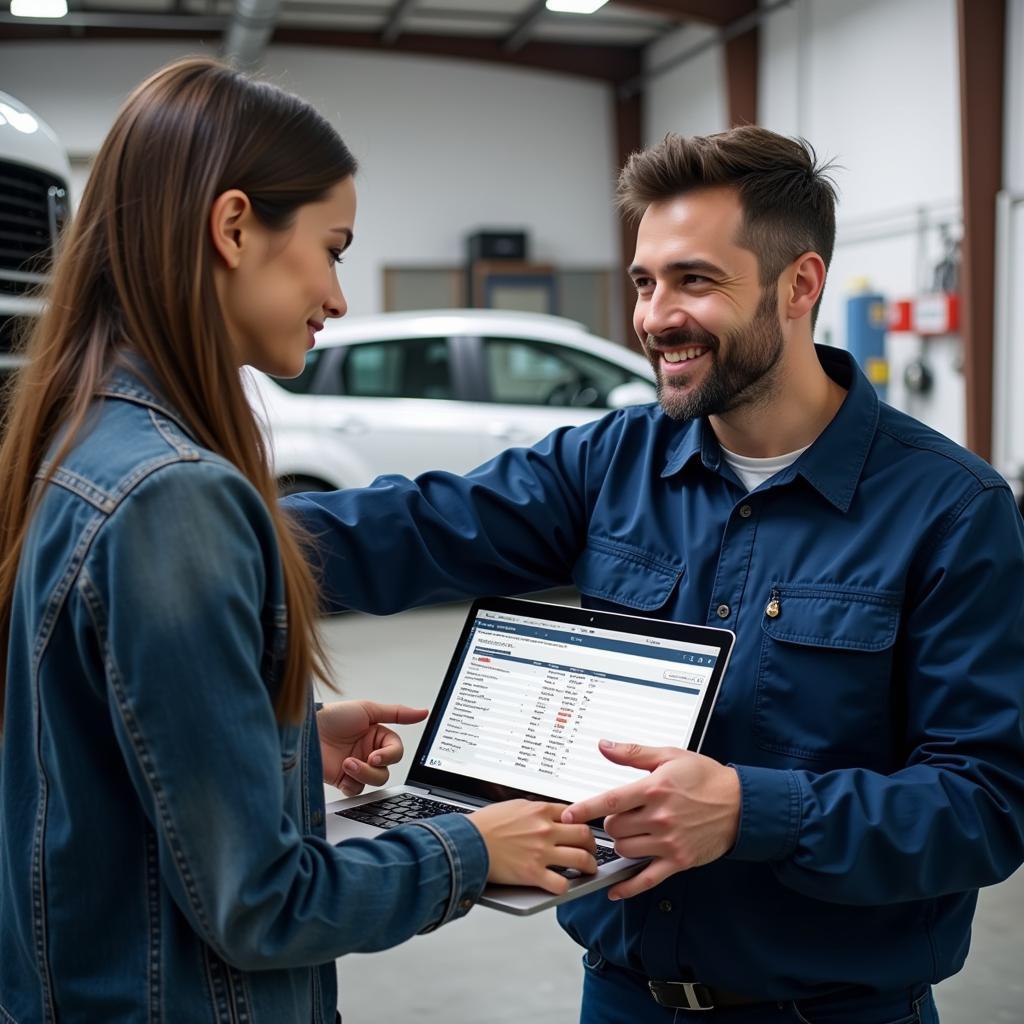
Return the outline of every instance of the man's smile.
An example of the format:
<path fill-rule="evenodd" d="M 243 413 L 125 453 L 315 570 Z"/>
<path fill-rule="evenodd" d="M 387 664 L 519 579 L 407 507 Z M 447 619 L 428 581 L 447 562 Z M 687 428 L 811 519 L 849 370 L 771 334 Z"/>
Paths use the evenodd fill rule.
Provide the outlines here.
<path fill-rule="evenodd" d="M 680 374 L 695 368 L 697 364 L 702 363 L 704 357 L 711 352 L 710 346 L 702 345 L 692 345 L 668 349 L 659 349 L 653 350 L 657 356 L 658 369 L 668 375 Z"/>

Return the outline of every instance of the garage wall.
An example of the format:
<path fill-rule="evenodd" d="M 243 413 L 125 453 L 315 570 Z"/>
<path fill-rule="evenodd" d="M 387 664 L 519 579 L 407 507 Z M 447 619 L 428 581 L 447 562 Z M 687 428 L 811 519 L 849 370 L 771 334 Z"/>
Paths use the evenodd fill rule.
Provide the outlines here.
<path fill-rule="evenodd" d="M 759 121 L 768 128 L 809 139 L 821 156 L 838 162 L 834 175 L 840 191 L 837 246 L 817 328 L 818 340 L 845 346 L 845 302 L 857 278 L 890 297 L 908 296 L 928 282 L 942 248 L 938 225 L 946 223 L 957 236 L 961 230 L 958 73 L 955 0 L 796 0 L 762 22 L 759 70 Z M 648 142 L 653 142 L 669 129 L 691 134 L 726 128 L 723 50 L 718 46 L 650 84 Z M 922 353 L 918 341 L 894 335 L 888 347 L 893 379 L 888 399 L 961 442 L 964 436 L 964 403 L 959 341 L 948 339 L 928 342 L 925 354 L 935 373 L 935 388 L 929 396 L 912 395 L 901 385 L 904 366 Z M 699 35 L 685 29 L 660 44 L 665 51 L 694 44 Z"/>
<path fill-rule="evenodd" d="M 1007 0 L 1006 90 L 1005 116 L 1004 192 L 999 210 L 998 233 L 998 261 L 996 325 L 995 406 L 993 461 L 998 469 L 1024 487 L 1024 318 L 1024 158 L 1024 134 L 1020 130 L 1024 113 L 1024 0 Z"/>
<path fill-rule="evenodd" d="M 819 338 L 846 345 L 845 302 L 859 278 L 889 298 L 904 297 L 929 286 L 933 265 L 943 254 L 939 224 L 943 224 L 958 238 L 962 229 L 959 138 L 959 89 L 955 1 L 951 0 L 801 0 L 767 20 L 763 32 L 760 118 L 767 127 L 808 138 L 824 158 L 836 159 L 840 200 L 837 244 L 818 326 Z M 888 400 L 962 443 L 965 436 L 961 342 L 952 338 L 922 341 L 903 334 L 890 336 L 887 346 L 891 372 Z M 934 389 L 927 395 L 912 394 L 903 384 L 904 369 L 913 360 L 924 357 L 934 374 Z"/>
<path fill-rule="evenodd" d="M 356 240 L 341 273 L 352 313 L 377 312 L 383 305 L 381 268 L 386 264 L 452 264 L 462 262 L 464 234 L 481 227 L 524 227 L 532 237 L 532 257 L 566 266 L 618 266 L 617 230 L 611 207 L 614 154 L 609 89 L 602 84 L 554 74 L 492 67 L 471 62 L 298 47 L 270 47 L 264 69 L 272 79 L 312 101 L 334 123 L 361 162 Z M 19 97 L 48 121 L 67 146 L 83 175 L 88 156 L 96 150 L 125 94 L 150 71 L 176 56 L 197 52 L 197 47 L 163 43 L 32 43 L 0 44 L 0 89 Z"/>
<path fill-rule="evenodd" d="M 690 135 L 711 134 L 729 126 L 724 87 L 724 58 L 721 46 L 711 46 L 697 56 L 653 79 L 645 96 L 644 137 L 647 145 L 654 145 L 670 131 Z M 689 49 L 696 47 L 714 37 L 715 30 L 700 26 L 688 26 L 669 35 L 648 47 L 645 56 L 645 68 L 650 74 Z"/>

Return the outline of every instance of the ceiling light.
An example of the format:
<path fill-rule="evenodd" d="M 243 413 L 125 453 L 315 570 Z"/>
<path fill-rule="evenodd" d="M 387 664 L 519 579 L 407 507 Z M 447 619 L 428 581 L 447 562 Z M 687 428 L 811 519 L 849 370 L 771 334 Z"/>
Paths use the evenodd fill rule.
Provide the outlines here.
<path fill-rule="evenodd" d="M 546 6 L 548 10 L 557 12 L 581 14 L 591 14 L 606 4 L 608 0 L 546 0 Z"/>
<path fill-rule="evenodd" d="M 67 0 L 10 0 L 10 13 L 15 16 L 30 18 L 61 18 L 67 15 L 68 11 Z"/>

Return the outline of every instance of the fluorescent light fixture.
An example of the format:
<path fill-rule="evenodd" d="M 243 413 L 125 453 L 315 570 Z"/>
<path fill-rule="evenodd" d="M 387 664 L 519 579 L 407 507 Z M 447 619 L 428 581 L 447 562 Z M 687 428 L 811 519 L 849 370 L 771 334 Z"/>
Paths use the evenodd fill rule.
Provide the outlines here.
<path fill-rule="evenodd" d="M 0 127 L 7 124 L 17 131 L 23 134 L 32 134 L 37 131 L 39 126 L 37 121 L 31 114 L 17 110 L 4 102 L 0 102 Z"/>
<path fill-rule="evenodd" d="M 587 14 L 593 13 L 606 4 L 608 0 L 546 0 L 547 10 L 564 13 Z"/>
<path fill-rule="evenodd" d="M 32 18 L 61 18 L 67 15 L 68 9 L 66 0 L 11 0 L 10 11 L 13 16 Z"/>

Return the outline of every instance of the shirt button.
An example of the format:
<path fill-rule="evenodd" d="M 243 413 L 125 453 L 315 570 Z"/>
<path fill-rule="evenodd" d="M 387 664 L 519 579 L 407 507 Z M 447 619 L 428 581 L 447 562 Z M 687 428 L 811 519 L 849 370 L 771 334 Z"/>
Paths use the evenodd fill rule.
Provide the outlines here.
<path fill-rule="evenodd" d="M 472 899 L 468 898 L 464 898 L 459 901 L 458 907 L 463 913 L 468 912 L 472 908 L 473 904 Z"/>
<path fill-rule="evenodd" d="M 752 514 L 752 509 L 749 504 L 745 504 L 739 508 L 739 515 L 743 518 L 749 518 Z"/>
<path fill-rule="evenodd" d="M 323 822 L 323 814 L 318 810 L 312 813 L 311 818 L 313 825 L 318 826 Z"/>
<path fill-rule="evenodd" d="M 730 607 L 726 604 L 723 603 L 718 606 L 716 610 L 717 616 L 721 619 L 725 619 L 729 617 L 730 613 Z"/>
<path fill-rule="evenodd" d="M 673 906 L 671 900 L 664 899 L 659 902 L 658 906 L 659 910 L 665 913 L 668 913 L 672 911 Z"/>

